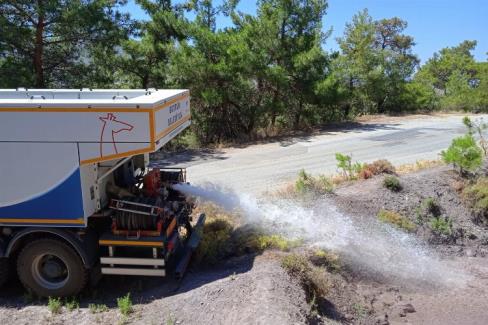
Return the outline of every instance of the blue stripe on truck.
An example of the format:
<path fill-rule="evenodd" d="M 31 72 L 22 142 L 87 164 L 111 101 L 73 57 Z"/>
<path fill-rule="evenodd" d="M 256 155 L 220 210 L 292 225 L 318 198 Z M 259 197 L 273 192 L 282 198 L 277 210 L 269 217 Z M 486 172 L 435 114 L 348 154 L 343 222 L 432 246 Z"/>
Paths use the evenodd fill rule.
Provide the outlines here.
<path fill-rule="evenodd" d="M 83 218 L 84 214 L 80 174 L 80 170 L 78 167 L 65 181 L 49 191 L 33 199 L 15 204 L 10 206 L 0 207 L 0 218 L 17 219 L 78 219 Z"/>

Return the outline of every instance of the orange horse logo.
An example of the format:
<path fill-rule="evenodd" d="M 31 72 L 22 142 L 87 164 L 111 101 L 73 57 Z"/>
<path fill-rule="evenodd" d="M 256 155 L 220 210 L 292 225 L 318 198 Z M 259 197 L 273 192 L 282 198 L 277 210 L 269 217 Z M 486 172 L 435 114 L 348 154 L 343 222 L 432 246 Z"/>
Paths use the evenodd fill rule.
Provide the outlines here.
<path fill-rule="evenodd" d="M 100 138 L 100 157 L 107 156 L 113 154 L 117 154 L 118 152 L 115 140 L 115 135 L 120 132 L 125 131 L 129 132 L 133 130 L 133 126 L 127 123 L 120 121 L 118 121 L 116 116 L 111 113 L 107 113 L 107 116 L 98 118 L 103 122 Z"/>

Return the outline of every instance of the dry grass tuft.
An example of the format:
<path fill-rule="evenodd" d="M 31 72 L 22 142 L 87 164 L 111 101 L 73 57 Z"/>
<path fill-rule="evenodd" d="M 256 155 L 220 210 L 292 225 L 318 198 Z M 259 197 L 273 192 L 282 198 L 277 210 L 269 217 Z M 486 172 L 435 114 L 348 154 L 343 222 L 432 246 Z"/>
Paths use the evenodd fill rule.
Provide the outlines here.
<path fill-rule="evenodd" d="M 385 159 L 380 159 L 368 164 L 365 164 L 359 175 L 359 178 L 367 179 L 375 175 L 386 174 L 395 174 L 396 170 L 392 163 Z"/>
<path fill-rule="evenodd" d="M 323 175 L 319 175 L 318 177 L 315 177 L 310 174 L 306 173 L 307 172 L 303 169 L 298 173 L 298 178 L 295 183 L 295 192 L 302 195 L 308 193 L 325 194 L 333 192 L 334 186 L 333 182 L 327 177 Z"/>
<path fill-rule="evenodd" d="M 330 283 L 324 270 L 311 264 L 311 263 L 306 256 L 297 254 L 290 254 L 283 257 L 281 265 L 290 275 L 298 279 L 305 290 L 308 300 L 312 301 L 317 297 L 324 297 L 329 291 L 330 287 Z"/>
<path fill-rule="evenodd" d="M 410 232 L 414 231 L 416 227 L 415 224 L 405 217 L 398 213 L 394 211 L 387 210 L 381 209 L 378 214 L 377 217 L 379 220 L 385 223 L 388 223 L 406 231 Z"/>
<path fill-rule="evenodd" d="M 463 197 L 467 202 L 473 209 L 475 213 L 477 218 L 484 223 L 488 223 L 488 177 L 481 177 L 473 184 L 466 187 L 463 192 Z"/>
<path fill-rule="evenodd" d="M 338 255 L 323 249 L 316 249 L 310 257 L 310 260 L 315 266 L 324 267 L 331 272 L 337 272 L 341 270 L 341 265 L 340 260 Z"/>
<path fill-rule="evenodd" d="M 412 164 L 404 164 L 397 167 L 396 168 L 396 172 L 399 174 L 406 174 L 417 171 L 421 170 L 440 166 L 444 165 L 444 163 L 440 160 L 419 160 Z"/>

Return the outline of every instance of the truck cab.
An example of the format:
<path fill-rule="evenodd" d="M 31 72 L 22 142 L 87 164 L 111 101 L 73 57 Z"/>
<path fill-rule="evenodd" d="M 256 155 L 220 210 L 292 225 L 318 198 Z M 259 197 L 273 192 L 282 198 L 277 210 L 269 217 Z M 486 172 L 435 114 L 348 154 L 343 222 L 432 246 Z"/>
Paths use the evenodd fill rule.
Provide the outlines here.
<path fill-rule="evenodd" d="M 187 182 L 185 169 L 150 168 L 150 153 L 157 151 L 191 124 L 189 90 L 167 90 L 147 89 L 131 90 L 53 89 L 0 89 L 0 250 L 0 284 L 5 282 L 14 269 L 25 287 L 39 296 L 72 296 L 78 294 L 89 281 L 95 283 L 101 274 L 165 276 L 168 261 L 175 260 L 177 276 L 181 276 L 189 261 L 192 251 L 197 247 L 205 216 L 192 220 L 194 203 L 181 193 L 173 189 L 174 184 Z"/>

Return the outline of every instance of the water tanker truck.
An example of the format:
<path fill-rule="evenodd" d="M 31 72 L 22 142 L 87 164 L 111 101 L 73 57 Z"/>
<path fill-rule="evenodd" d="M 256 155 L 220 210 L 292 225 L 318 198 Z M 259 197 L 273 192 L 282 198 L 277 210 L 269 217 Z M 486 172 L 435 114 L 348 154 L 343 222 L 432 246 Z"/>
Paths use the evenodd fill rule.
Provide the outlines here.
<path fill-rule="evenodd" d="M 78 90 L 8 89 L 0 91 L 0 285 L 5 283 L 15 269 L 24 287 L 40 296 L 72 296 L 77 294 L 89 283 L 95 284 L 103 274 L 118 275 L 166 276 L 168 261 L 172 262 L 177 276 L 182 276 L 190 259 L 191 253 L 197 246 L 205 218 L 203 214 L 192 220 L 193 203 L 181 193 L 173 189 L 171 185 L 187 182 L 185 169 L 150 168 L 149 153 L 155 152 L 191 124 L 189 90 L 98 90 L 84 89 Z"/>

